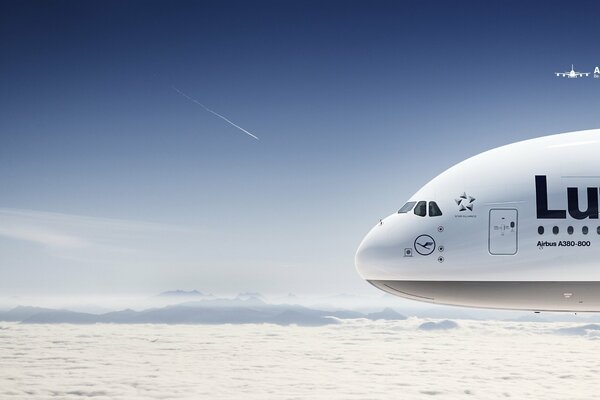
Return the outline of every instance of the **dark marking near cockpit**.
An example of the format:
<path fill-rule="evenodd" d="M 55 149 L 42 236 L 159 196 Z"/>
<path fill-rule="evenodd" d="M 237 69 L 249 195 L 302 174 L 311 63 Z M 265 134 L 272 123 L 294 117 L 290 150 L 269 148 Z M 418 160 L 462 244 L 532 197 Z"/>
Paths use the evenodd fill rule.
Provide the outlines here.
<path fill-rule="evenodd" d="M 435 240 L 429 235 L 424 234 L 417 237 L 414 242 L 414 248 L 418 254 L 426 256 L 432 254 L 436 247 L 435 244 Z"/>

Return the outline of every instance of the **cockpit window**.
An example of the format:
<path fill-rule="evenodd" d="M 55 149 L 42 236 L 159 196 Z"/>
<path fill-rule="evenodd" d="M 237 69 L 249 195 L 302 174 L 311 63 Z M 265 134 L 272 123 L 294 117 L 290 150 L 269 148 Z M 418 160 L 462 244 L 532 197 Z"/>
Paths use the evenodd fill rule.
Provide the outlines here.
<path fill-rule="evenodd" d="M 416 202 L 412 201 L 414 202 L 408 202 L 402 207 L 401 208 L 398 212 L 399 213 L 406 213 L 412 210 L 412 209 L 416 203 Z"/>
<path fill-rule="evenodd" d="M 426 215 L 426 202 L 424 201 L 419 201 L 416 205 L 416 206 L 414 210 L 414 214 L 418 216 L 425 217 Z"/>
<path fill-rule="evenodd" d="M 429 204 L 429 215 L 430 217 L 441 216 L 442 214 L 442 213 L 436 202 L 430 201 Z"/>

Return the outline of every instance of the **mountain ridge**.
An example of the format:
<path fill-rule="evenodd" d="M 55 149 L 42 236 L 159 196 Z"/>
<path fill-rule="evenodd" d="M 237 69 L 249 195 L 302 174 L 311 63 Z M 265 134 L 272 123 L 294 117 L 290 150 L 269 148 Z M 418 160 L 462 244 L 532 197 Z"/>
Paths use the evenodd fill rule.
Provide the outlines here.
<path fill-rule="evenodd" d="M 98 314 L 72 311 L 70 310 L 23 306 L 18 306 L 6 312 L 0 312 L 0 321 L 20 322 L 26 324 L 45 324 L 62 323 L 85 324 L 105 323 L 126 324 L 142 324 L 146 323 L 165 324 L 230 324 L 271 323 L 279 325 L 287 325 L 316 326 L 336 324 L 345 319 L 364 318 L 374 320 L 378 319 L 399 320 L 406 319 L 406 317 L 389 308 L 380 312 L 365 314 L 357 311 L 343 310 L 322 310 L 294 304 L 270 304 L 256 296 L 239 296 L 233 299 L 214 298 L 189 301 L 157 308 L 151 308 L 138 311 L 127 309 Z"/>

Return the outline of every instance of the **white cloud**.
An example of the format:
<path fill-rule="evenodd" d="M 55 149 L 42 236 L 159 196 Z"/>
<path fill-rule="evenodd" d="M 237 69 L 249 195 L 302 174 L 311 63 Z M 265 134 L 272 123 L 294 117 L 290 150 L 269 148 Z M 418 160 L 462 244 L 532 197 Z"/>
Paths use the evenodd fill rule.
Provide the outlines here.
<path fill-rule="evenodd" d="M 51 399 L 241 399 L 400 399 L 495 399 L 499 398 L 528 399 L 588 399 L 597 397 L 596 370 L 592 367 L 597 364 L 597 341 L 578 336 L 551 334 L 556 328 L 576 326 L 572 323 L 535 323 L 459 320 L 461 329 L 432 332 L 418 331 L 423 319 L 410 318 L 404 321 L 381 321 L 351 320 L 338 325 L 315 327 L 260 325 L 218 325 L 214 326 L 182 325 L 25 325 L 0 323 L 6 329 L 0 330 L 0 399 Z"/>

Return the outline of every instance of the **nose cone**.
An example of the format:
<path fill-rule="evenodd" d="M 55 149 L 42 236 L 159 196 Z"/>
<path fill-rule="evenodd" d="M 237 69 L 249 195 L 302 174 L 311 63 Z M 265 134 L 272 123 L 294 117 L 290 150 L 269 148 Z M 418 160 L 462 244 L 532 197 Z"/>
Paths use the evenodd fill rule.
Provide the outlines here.
<path fill-rule="evenodd" d="M 405 250 L 401 238 L 401 227 L 398 215 L 392 215 L 376 226 L 365 236 L 358 248 L 355 258 L 355 263 L 357 270 L 363 279 L 368 280 L 376 280 L 389 278 L 391 273 L 397 270 L 400 260 L 403 258 Z"/>

